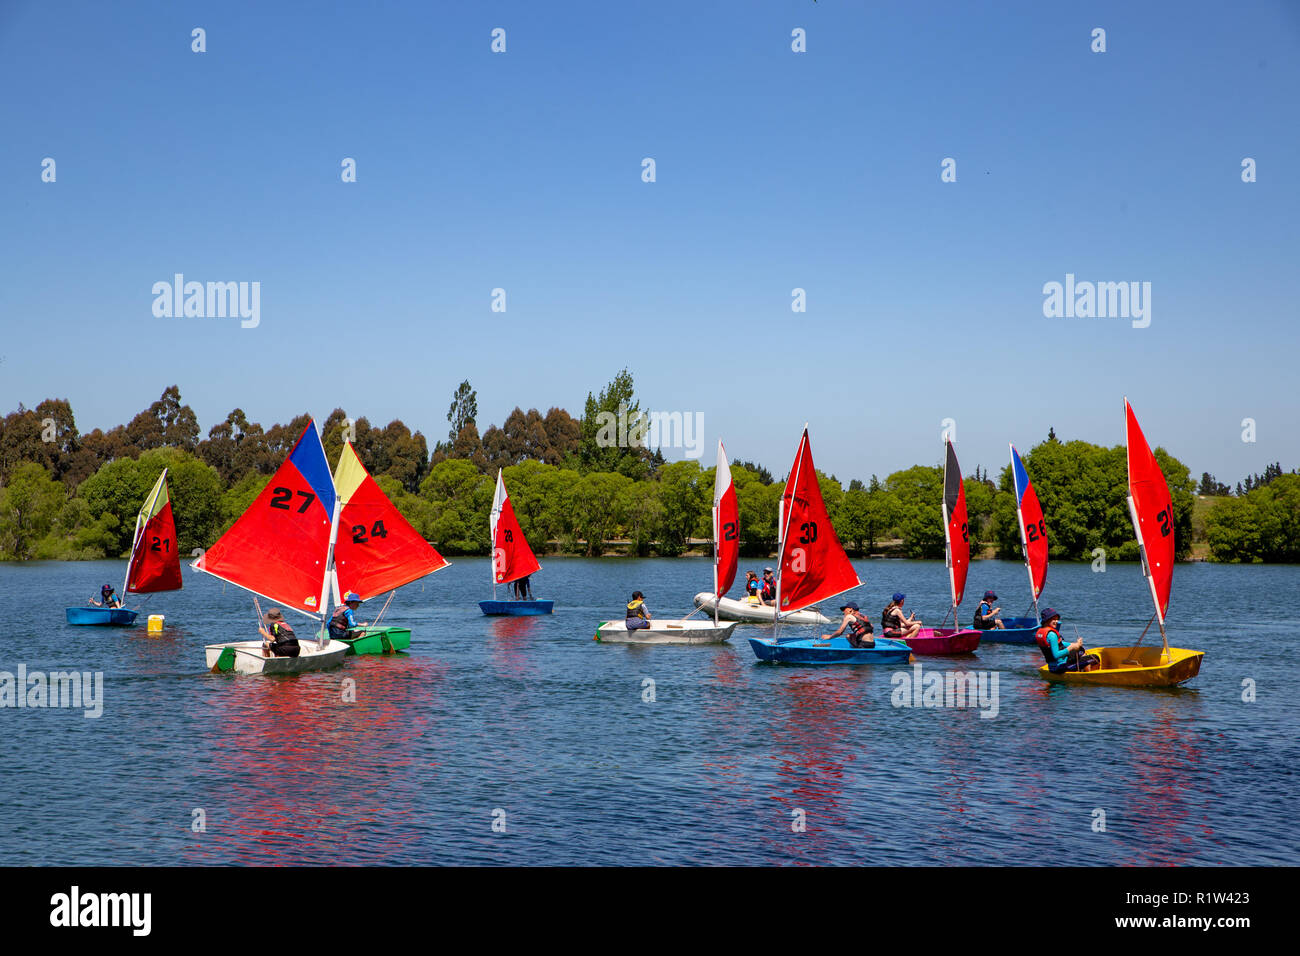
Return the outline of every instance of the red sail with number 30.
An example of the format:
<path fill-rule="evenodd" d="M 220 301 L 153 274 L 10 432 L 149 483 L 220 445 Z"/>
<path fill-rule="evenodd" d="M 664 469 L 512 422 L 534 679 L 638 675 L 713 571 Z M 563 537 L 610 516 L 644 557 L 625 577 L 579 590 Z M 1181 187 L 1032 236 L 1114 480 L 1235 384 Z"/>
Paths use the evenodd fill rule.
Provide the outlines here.
<path fill-rule="evenodd" d="M 809 443 L 808 431 L 805 427 L 782 500 L 781 527 L 782 539 L 779 587 L 781 612 L 791 612 L 808 607 L 862 584 L 839 541 L 828 515 L 817 478 Z"/>

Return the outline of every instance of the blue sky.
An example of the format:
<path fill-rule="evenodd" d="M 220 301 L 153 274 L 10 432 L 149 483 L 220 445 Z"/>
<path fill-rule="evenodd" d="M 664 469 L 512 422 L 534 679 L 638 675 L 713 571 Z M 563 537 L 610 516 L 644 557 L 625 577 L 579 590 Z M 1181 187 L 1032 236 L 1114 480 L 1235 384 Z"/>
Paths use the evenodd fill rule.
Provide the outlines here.
<path fill-rule="evenodd" d="M 123 422 L 176 382 L 206 431 L 236 405 L 264 424 L 341 407 L 381 425 L 395 416 L 439 439 L 453 387 L 467 377 L 478 391 L 481 428 L 518 406 L 581 408 L 584 398 L 627 365 L 646 408 L 705 413 L 706 449 L 721 435 L 730 453 L 784 473 L 807 420 L 818 465 L 846 480 L 940 459 L 940 421 L 954 417 L 962 468 L 1004 466 L 1008 440 L 1026 450 L 1048 433 L 1118 445 L 1127 394 L 1152 442 L 1230 482 L 1275 460 L 1300 466 L 1296 389 L 1300 189 L 1291 166 L 1300 151 L 1300 6 L 1273 0 L 1235 4 L 969 4 L 785 2 L 651 3 L 41 3 L 0 3 L 0 412 L 54 396 L 70 398 L 82 431 Z M 243 330 L 236 319 L 154 317 L 152 286 L 180 272 L 189 280 L 261 282 L 261 325 Z M 1042 286 L 1070 273 L 1080 280 L 1151 282 L 1151 320 L 1044 318 Z M 357 160 L 357 183 L 340 182 L 342 158 Z M 1242 158 L 1257 160 L 1258 182 L 1241 182 Z M 807 313 L 791 313 L 792 288 L 806 289 Z M 957 160 L 957 182 L 939 181 L 944 157 Z M 1090 52 L 1092 28 L 1106 29 L 1106 53 Z M 191 52 L 192 28 L 206 29 L 207 53 Z M 807 53 L 790 51 L 793 28 L 807 30 Z M 490 52 L 494 27 L 506 29 L 507 53 Z M 655 158 L 657 182 L 641 182 L 642 157 Z M 56 159 L 57 182 L 40 181 L 44 157 Z M 1244 417 L 1256 419 L 1257 442 L 1240 441 Z M 496 287 L 506 289 L 507 312 L 489 309 Z"/>

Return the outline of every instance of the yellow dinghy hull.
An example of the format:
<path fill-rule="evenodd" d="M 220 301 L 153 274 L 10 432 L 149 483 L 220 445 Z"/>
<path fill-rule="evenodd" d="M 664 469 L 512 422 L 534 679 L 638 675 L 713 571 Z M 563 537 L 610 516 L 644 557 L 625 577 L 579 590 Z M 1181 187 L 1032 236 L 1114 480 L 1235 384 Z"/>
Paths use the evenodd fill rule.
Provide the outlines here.
<path fill-rule="evenodd" d="M 1167 654 L 1162 647 L 1087 648 L 1086 653 L 1098 655 L 1102 666 L 1095 671 L 1052 673 L 1045 664 L 1038 669 L 1039 676 L 1046 681 L 1069 683 L 1145 687 L 1177 686 L 1197 676 L 1205 652 L 1170 647 Z"/>

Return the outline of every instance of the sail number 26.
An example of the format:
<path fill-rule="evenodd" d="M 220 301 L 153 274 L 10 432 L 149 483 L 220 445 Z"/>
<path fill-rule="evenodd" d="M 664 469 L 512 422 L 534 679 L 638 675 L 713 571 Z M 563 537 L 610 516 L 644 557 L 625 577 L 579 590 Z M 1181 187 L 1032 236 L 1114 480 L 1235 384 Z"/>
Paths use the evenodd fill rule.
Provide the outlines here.
<path fill-rule="evenodd" d="M 1156 517 L 1159 524 L 1160 530 L 1162 537 L 1166 537 L 1170 535 L 1172 530 L 1170 522 L 1170 515 L 1168 509 L 1160 511 Z"/>

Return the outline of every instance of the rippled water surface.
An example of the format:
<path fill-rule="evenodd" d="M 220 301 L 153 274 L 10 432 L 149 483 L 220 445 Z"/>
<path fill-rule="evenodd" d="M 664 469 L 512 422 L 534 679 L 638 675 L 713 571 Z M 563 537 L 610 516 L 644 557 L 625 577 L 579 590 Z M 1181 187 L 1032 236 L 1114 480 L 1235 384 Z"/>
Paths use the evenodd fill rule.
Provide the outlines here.
<path fill-rule="evenodd" d="M 332 672 L 275 678 L 207 674 L 203 644 L 255 636 L 252 601 L 245 593 L 187 569 L 185 590 L 149 599 L 135 629 L 69 627 L 62 611 L 122 577 L 122 562 L 0 565 L 10 619 L 0 640 L 0 669 L 103 671 L 103 717 L 86 720 L 80 710 L 0 709 L 0 864 L 678 864 L 687 863 L 1295 864 L 1296 737 L 1294 615 L 1300 568 L 1186 565 L 1176 568 L 1170 643 L 1207 652 L 1200 676 L 1181 690 L 1144 690 L 1047 685 L 1034 676 L 1040 660 L 1034 648 L 985 644 L 973 658 L 922 658 L 924 668 L 985 670 L 998 675 L 998 714 L 982 720 L 977 709 L 894 708 L 890 667 L 796 668 L 757 664 L 745 638 L 766 629 L 741 625 L 726 646 L 641 648 L 593 643 L 594 630 L 639 587 L 656 615 L 683 614 L 710 579 L 708 560 L 548 559 L 533 583 L 538 596 L 556 599 L 552 618 L 485 618 L 475 602 L 490 595 L 486 559 L 466 559 L 398 593 L 386 620 L 413 627 L 412 652 L 398 657 L 354 658 Z M 1100 575 L 1085 565 L 1054 565 L 1045 596 L 1093 645 L 1132 639 L 1149 617 L 1149 596 L 1136 566 L 1112 564 Z M 874 617 L 895 588 L 930 622 L 946 596 L 946 574 L 939 562 L 859 561 L 866 587 L 854 595 Z M 969 593 L 996 588 L 1006 614 L 1023 612 L 1028 585 L 1018 563 L 976 562 Z M 143 626 L 147 613 L 166 614 L 166 633 L 151 638 Z M 1257 680 L 1257 702 L 1241 701 L 1246 678 Z M 343 679 L 356 681 L 356 703 L 343 702 Z M 654 679 L 655 702 L 643 702 L 643 679 Z M 493 831 L 496 810 L 504 811 L 505 833 Z"/>

